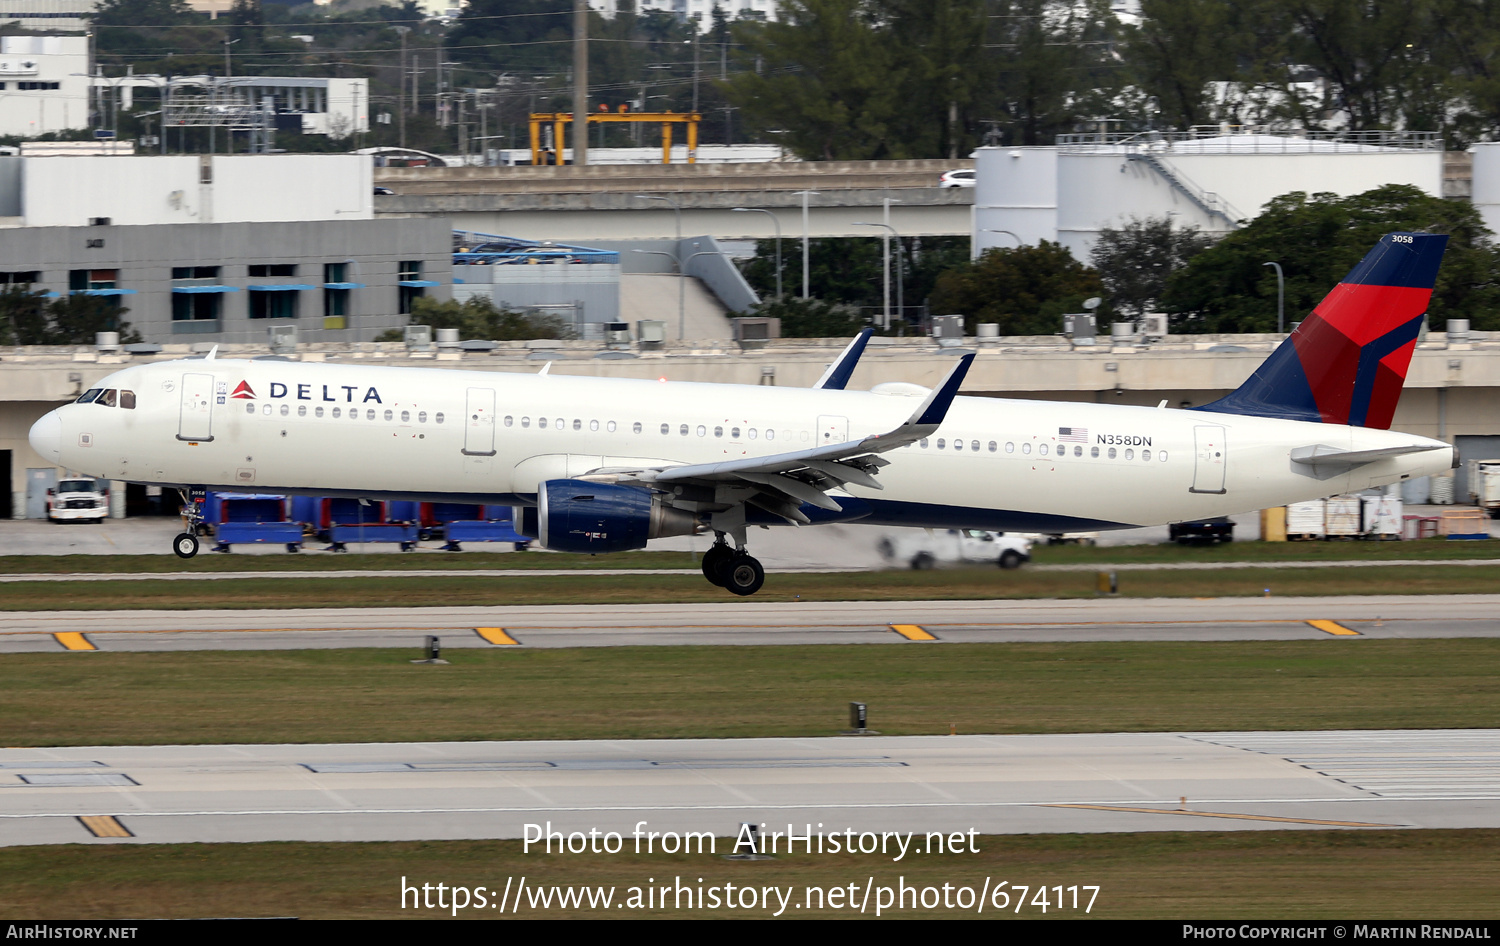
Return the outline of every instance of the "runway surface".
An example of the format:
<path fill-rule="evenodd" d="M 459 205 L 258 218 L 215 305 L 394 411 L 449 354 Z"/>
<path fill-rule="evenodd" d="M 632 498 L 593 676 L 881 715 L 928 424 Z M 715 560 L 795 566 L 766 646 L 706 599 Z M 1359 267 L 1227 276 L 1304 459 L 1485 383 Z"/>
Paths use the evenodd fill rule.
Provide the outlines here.
<path fill-rule="evenodd" d="M 529 823 L 560 831 L 643 832 L 703 832 L 732 837 L 741 822 L 765 823 L 769 830 L 916 832 L 918 850 L 927 831 L 994 833 L 1500 827 L 1500 730 L 1270 733 L 1202 733 L 798 739 L 15 749 L 0 750 L 0 844 L 71 843 L 426 840 L 522 837 Z"/>
<path fill-rule="evenodd" d="M 527 648 L 704 644 L 745 645 L 875 643 L 927 646 L 949 642 L 1182 641 L 1475 637 L 1500 637 L 1500 595 L 1389 596 L 1286 598 L 1125 599 L 875 602 L 778 602 L 730 601 L 708 604 L 174 611 L 0 612 L 0 652 L 223 650 L 364 647 L 420 647 L 426 635 L 438 635 L 444 648 Z"/>

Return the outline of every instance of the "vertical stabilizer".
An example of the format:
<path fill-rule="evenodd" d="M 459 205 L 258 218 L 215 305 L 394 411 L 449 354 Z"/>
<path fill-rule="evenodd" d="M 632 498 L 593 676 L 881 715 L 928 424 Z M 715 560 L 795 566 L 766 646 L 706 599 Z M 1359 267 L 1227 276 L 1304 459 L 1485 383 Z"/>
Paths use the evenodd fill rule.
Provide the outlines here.
<path fill-rule="evenodd" d="M 1446 235 L 1392 233 L 1385 236 L 1237 391 L 1198 410 L 1388 429 L 1399 398 L 1448 239 Z"/>

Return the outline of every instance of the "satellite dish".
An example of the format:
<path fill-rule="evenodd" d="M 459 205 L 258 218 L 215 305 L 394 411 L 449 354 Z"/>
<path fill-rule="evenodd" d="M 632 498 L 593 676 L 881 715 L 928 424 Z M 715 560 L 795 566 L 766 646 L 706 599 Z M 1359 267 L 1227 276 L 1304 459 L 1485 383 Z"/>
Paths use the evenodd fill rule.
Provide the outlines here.
<path fill-rule="evenodd" d="M 1083 302 L 1083 307 L 1087 310 L 1093 311 L 1101 305 L 1102 301 L 1102 297 L 1091 297 Z"/>

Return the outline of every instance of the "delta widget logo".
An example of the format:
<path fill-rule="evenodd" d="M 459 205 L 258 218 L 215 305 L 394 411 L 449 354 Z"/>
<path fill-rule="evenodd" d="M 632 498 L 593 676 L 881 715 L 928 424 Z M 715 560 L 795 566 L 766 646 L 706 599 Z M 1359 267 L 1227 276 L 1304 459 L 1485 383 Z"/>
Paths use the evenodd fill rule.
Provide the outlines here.
<path fill-rule="evenodd" d="M 249 384 L 245 381 L 241 381 L 230 396 L 233 399 L 256 399 L 256 396 Z"/>

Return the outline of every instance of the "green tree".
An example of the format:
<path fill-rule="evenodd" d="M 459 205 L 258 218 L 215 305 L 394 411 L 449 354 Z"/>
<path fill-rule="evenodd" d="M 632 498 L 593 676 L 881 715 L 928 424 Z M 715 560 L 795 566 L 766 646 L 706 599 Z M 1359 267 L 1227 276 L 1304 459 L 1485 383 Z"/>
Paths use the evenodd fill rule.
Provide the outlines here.
<path fill-rule="evenodd" d="M 447 35 L 447 43 L 457 60 L 514 72 L 565 72 L 571 60 L 571 0 L 471 0 Z"/>
<path fill-rule="evenodd" d="M 977 260 L 951 269 L 938 277 L 931 301 L 932 314 L 964 314 L 966 331 L 972 333 L 977 323 L 999 323 L 1001 335 L 1052 334 L 1061 331 L 1061 314 L 1078 310 L 1085 298 L 1104 294 L 1099 274 L 1076 260 L 1063 245 L 1043 240 L 1038 245 L 989 249 Z"/>
<path fill-rule="evenodd" d="M 499 308 L 488 298 L 473 296 L 462 302 L 453 299 L 441 301 L 425 298 L 415 300 L 409 324 L 428 325 L 435 331 L 440 328 L 457 328 L 461 340 L 478 339 L 498 341 L 544 339 L 568 339 L 574 337 L 572 329 L 562 318 L 545 315 L 529 315 L 515 310 Z M 400 341 L 404 335 L 400 330 L 391 330 L 376 338 L 381 341 Z"/>
<path fill-rule="evenodd" d="M 758 67 L 726 82 L 725 94 L 750 127 L 783 130 L 784 145 L 805 158 L 827 160 L 911 158 L 896 126 L 902 107 L 903 65 L 895 60 L 891 46 L 882 40 L 880 10 L 874 0 L 784 0 L 778 23 L 739 24 L 739 36 Z"/>
<path fill-rule="evenodd" d="M 110 299 L 82 294 L 72 294 L 50 299 L 45 292 L 29 290 L 19 285 L 8 285 L 0 294 L 0 344 L 19 345 L 85 345 L 94 343 L 96 332 L 119 331 L 122 343 L 139 342 L 141 338 L 122 317 L 129 309 L 115 305 Z"/>
<path fill-rule="evenodd" d="M 1136 316 L 1154 310 L 1165 292 L 1168 278 L 1195 256 L 1212 244 L 1212 240 L 1194 228 L 1174 228 L 1169 217 L 1130 220 L 1123 228 L 1102 228 L 1091 253 L 1091 263 L 1099 274 L 1114 308 Z"/>
<path fill-rule="evenodd" d="M 1058 134 L 1074 131 L 1083 120 L 1116 117 L 1119 113 L 1120 72 L 1114 51 L 1117 26 L 1105 1 L 1091 0 L 1074 4 L 1063 0 L 991 0 L 987 49 L 980 73 L 993 83 L 992 98 L 984 103 L 986 113 L 980 117 L 991 119 L 1005 144 L 1050 145 Z"/>
<path fill-rule="evenodd" d="M 1162 304 L 1183 332 L 1264 332 L 1276 329 L 1276 275 L 1264 262 L 1280 262 L 1285 276 L 1287 322 L 1300 321 L 1353 268 L 1383 234 L 1394 231 L 1414 231 L 1449 234 L 1450 238 L 1429 310 L 1429 321 L 1435 329 L 1444 327 L 1448 318 L 1468 318 L 1476 330 L 1500 329 L 1500 254 L 1490 243 L 1477 210 L 1469 203 L 1433 197 L 1410 185 L 1390 185 L 1349 197 L 1295 192 L 1271 200 L 1257 218 L 1197 255 L 1169 278 Z"/>

